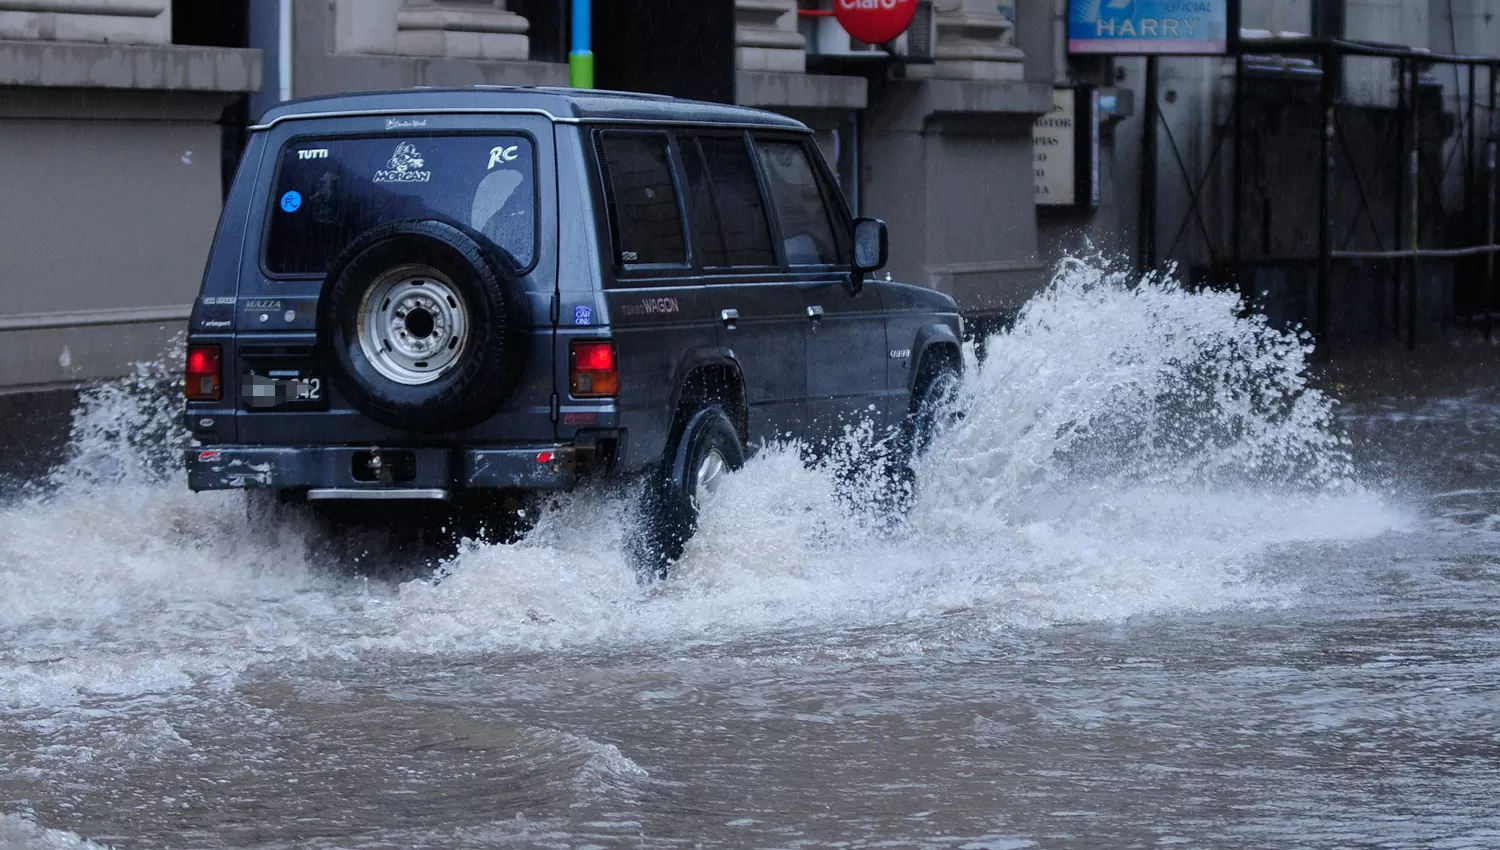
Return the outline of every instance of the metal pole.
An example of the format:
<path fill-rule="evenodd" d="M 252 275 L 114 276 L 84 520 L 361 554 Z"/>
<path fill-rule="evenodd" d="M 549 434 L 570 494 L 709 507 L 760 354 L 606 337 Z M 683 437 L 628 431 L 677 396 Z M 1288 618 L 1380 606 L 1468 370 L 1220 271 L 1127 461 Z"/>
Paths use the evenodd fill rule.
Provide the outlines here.
<path fill-rule="evenodd" d="M 1493 248 L 1495 241 L 1495 220 L 1497 195 L 1496 174 L 1496 76 L 1496 66 L 1492 65 L 1487 68 L 1489 114 L 1487 123 L 1486 164 L 1487 188 L 1486 215 L 1486 244 L 1492 247 L 1486 254 L 1486 267 L 1487 297 L 1485 301 L 1485 336 L 1487 341 L 1493 341 L 1493 317 L 1496 299 L 1495 256 Z"/>
<path fill-rule="evenodd" d="M 1232 271 L 1243 298 L 1248 302 L 1254 295 L 1251 285 L 1243 273 L 1242 263 L 1243 191 L 1243 88 L 1242 83 L 1244 60 L 1242 55 L 1236 57 L 1234 86 L 1233 143 L 1232 232 Z"/>
<path fill-rule="evenodd" d="M 1475 115 L 1476 102 L 1475 93 L 1475 65 L 1469 63 L 1468 70 L 1467 113 L 1466 120 L 1468 131 L 1467 137 L 1461 132 L 1459 142 L 1465 145 L 1464 155 L 1465 171 L 1465 199 L 1472 199 L 1475 191 L 1475 172 L 1473 159 L 1476 152 Z M 1473 209 L 1470 203 L 1467 208 Z"/>
<path fill-rule="evenodd" d="M 291 0 L 280 0 L 278 7 L 278 32 L 277 53 L 278 99 L 283 102 L 293 98 L 293 28 Z"/>
<path fill-rule="evenodd" d="M 591 49 L 591 0 L 572 0 L 572 45 L 569 57 L 569 81 L 571 87 L 589 89 L 594 88 L 594 56 Z"/>
<path fill-rule="evenodd" d="M 1336 122 L 1334 95 L 1334 67 L 1338 61 L 1337 54 L 1331 48 L 1324 53 L 1320 92 L 1320 99 L 1324 119 L 1320 156 L 1321 179 L 1318 244 L 1319 256 L 1316 298 L 1315 336 L 1319 357 L 1325 361 L 1331 358 L 1332 349 L 1330 339 L 1331 319 L 1333 183 L 1334 161 L 1334 141 Z"/>
<path fill-rule="evenodd" d="M 1410 65 L 1412 76 L 1411 102 L 1408 116 L 1410 145 L 1408 175 L 1409 182 L 1408 215 L 1410 262 L 1410 279 L 1406 294 L 1407 344 L 1409 350 L 1416 350 L 1418 295 L 1421 279 L 1420 260 L 1416 252 L 1420 249 L 1420 185 L 1419 180 L 1420 158 L 1420 103 L 1417 92 L 1417 65 L 1414 60 Z"/>
<path fill-rule="evenodd" d="M 1158 59 L 1157 55 L 1148 55 L 1146 59 L 1145 106 L 1143 116 L 1142 161 L 1139 234 L 1139 261 L 1143 274 L 1155 270 L 1157 264 L 1156 251 L 1157 141 L 1159 117 L 1158 91 L 1159 83 Z"/>
<path fill-rule="evenodd" d="M 1397 111 L 1398 149 L 1396 172 L 1396 201 L 1393 207 L 1393 246 L 1399 248 L 1403 241 L 1402 234 L 1406 204 L 1406 176 L 1401 164 L 1401 155 L 1407 148 L 1408 103 L 1407 86 L 1408 62 L 1403 56 L 1398 62 L 1398 107 Z M 1395 261 L 1395 271 L 1391 295 L 1391 329 L 1399 342 L 1401 334 L 1401 313 L 1402 291 L 1405 284 L 1407 269 L 1407 258 L 1400 258 Z"/>

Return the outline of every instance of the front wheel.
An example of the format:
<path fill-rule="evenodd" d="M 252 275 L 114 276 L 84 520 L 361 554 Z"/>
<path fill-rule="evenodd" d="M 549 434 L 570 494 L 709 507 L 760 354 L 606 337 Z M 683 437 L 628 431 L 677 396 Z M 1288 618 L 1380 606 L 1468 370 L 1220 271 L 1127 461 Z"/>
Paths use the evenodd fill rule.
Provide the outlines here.
<path fill-rule="evenodd" d="M 670 446 L 660 466 L 647 481 L 639 512 L 638 526 L 629 543 L 631 561 L 643 578 L 664 578 L 681 555 L 687 542 L 696 531 L 699 511 L 713 499 L 729 473 L 739 470 L 744 464 L 744 449 L 735 426 L 723 408 L 715 405 L 698 409 L 684 424 L 674 445 Z"/>
<path fill-rule="evenodd" d="M 890 463 L 891 505 L 899 515 L 907 513 L 915 503 L 917 482 L 916 465 L 928 452 L 937 437 L 963 418 L 958 406 L 961 376 L 953 367 L 941 366 L 935 368 L 921 379 L 912 397 L 910 409 L 901 427 L 897 449 Z"/>

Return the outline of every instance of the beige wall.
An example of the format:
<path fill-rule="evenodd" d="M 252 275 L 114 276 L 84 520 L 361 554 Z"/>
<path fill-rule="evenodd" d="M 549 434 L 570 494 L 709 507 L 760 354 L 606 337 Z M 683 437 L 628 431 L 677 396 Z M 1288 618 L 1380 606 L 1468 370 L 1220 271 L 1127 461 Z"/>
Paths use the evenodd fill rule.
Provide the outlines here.
<path fill-rule="evenodd" d="M 150 0 L 36 0 L 27 7 L 46 10 L 25 19 L 36 38 L 0 40 L 0 156 L 7 177 L 0 201 L 0 391 L 65 385 L 128 373 L 132 363 L 159 358 L 169 337 L 185 328 L 222 203 L 220 114 L 235 97 L 258 87 L 263 65 L 259 51 L 170 46 L 167 4 Z M 85 18 L 96 38 L 64 28 Z M 136 27 L 145 20 L 160 28 L 147 39 Z M 8 12 L 0 26 L 21 20 Z"/>
<path fill-rule="evenodd" d="M 171 5 L 169 0 L 24 0 L 24 2 L 0 2 L 0 38 L 11 39 L 86 42 L 103 42 L 121 44 L 165 44 L 171 41 Z"/>
<path fill-rule="evenodd" d="M 219 129 L 204 116 L 195 121 L 128 119 L 106 121 L 46 118 L 6 119 L 0 139 L 0 162 L 27 161 L 27 168 L 9 171 L 5 193 L 0 193 L 0 219 L 9 224 L 0 231 L 0 255 L 7 258 L 3 273 L 9 281 L 4 308 L 6 314 L 187 304 L 192 301 L 221 206 Z"/>
<path fill-rule="evenodd" d="M 0 97 L 0 161 L 25 164 L 8 170 L 7 188 L 0 196 L 0 294 L 0 387 L 71 382 L 120 373 L 131 361 L 158 355 L 168 335 L 180 328 L 196 293 L 221 205 L 219 98 L 210 96 L 168 98 L 143 94 L 107 98 L 78 92 L 32 92 Z"/>

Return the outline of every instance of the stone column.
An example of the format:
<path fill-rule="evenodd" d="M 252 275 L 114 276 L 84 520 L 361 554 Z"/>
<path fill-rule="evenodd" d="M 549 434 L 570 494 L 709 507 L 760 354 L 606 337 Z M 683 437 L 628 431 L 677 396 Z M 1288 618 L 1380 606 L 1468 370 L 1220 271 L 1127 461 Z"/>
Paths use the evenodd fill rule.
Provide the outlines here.
<path fill-rule="evenodd" d="M 169 44 L 171 40 L 171 16 L 169 0 L 23 0 L 0 0 L 0 39 L 94 42 L 129 44 Z"/>
<path fill-rule="evenodd" d="M 407 0 L 397 14 L 396 53 L 412 55 L 499 60 L 529 60 L 528 22 L 524 17 L 506 10 L 504 0 Z"/>
<path fill-rule="evenodd" d="M 805 39 L 797 29 L 796 0 L 735 0 L 735 17 L 736 69 L 744 71 L 763 71 L 801 73 L 806 69 Z"/>
<path fill-rule="evenodd" d="M 935 0 L 935 23 L 937 39 L 933 75 L 940 78 L 992 81 L 1021 80 L 1023 53 L 1013 45 L 1012 24 L 1000 12 L 996 0 Z"/>
<path fill-rule="evenodd" d="M 506 10 L 504 0 L 337 0 L 335 12 L 335 52 L 506 60 L 525 60 L 529 58 L 528 22 L 524 17 Z"/>

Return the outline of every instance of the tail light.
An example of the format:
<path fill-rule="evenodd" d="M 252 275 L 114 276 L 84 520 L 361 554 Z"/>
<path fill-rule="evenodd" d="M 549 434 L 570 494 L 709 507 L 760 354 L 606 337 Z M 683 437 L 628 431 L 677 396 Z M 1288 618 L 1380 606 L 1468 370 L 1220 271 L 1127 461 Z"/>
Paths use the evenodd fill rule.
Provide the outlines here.
<path fill-rule="evenodd" d="M 619 377 L 615 348 L 612 341 L 577 341 L 572 344 L 571 355 L 571 394 L 575 397 L 612 397 L 619 393 Z"/>
<path fill-rule="evenodd" d="M 221 348 L 216 345 L 196 345 L 188 347 L 187 354 L 185 391 L 188 401 L 218 401 L 221 397 Z"/>

